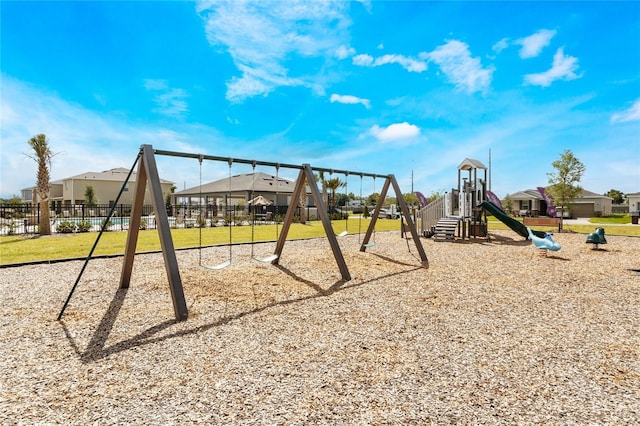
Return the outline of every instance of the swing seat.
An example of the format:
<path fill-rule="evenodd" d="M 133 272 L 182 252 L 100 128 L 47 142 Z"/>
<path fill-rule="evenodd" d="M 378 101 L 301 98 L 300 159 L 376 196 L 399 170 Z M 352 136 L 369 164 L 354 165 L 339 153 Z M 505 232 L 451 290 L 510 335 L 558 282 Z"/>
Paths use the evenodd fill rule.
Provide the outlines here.
<path fill-rule="evenodd" d="M 202 267 L 203 267 L 210 270 L 219 270 L 227 267 L 231 265 L 231 261 L 230 259 L 220 264 L 214 266 L 210 266 L 202 265 Z"/>
<path fill-rule="evenodd" d="M 346 230 L 337 235 L 337 237 L 343 237 L 348 235 L 348 231 Z"/>
<path fill-rule="evenodd" d="M 273 254 L 269 256 L 264 258 L 260 258 L 254 257 L 254 259 L 260 262 L 267 263 L 269 263 L 277 259 L 278 259 L 279 256 L 277 254 Z"/>
<path fill-rule="evenodd" d="M 365 244 L 364 244 L 361 246 L 368 248 L 373 247 L 375 246 L 375 242 L 370 242 Z"/>

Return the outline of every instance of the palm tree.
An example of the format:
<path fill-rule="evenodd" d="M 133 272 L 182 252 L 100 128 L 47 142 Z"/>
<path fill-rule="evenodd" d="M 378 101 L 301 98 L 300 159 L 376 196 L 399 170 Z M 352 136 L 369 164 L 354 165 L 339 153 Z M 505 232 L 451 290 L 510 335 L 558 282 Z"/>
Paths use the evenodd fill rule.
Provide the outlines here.
<path fill-rule="evenodd" d="M 326 181 L 326 186 L 331 192 L 331 207 L 333 208 L 337 207 L 335 206 L 336 190 L 339 188 L 343 187 L 347 184 L 339 179 L 336 177 L 337 178 L 332 178 Z"/>
<path fill-rule="evenodd" d="M 36 191 L 39 198 L 40 210 L 40 215 L 39 226 L 41 235 L 51 235 L 49 204 L 50 186 L 50 178 L 49 169 L 51 165 L 51 159 L 54 155 L 49 146 L 49 142 L 44 134 L 38 134 L 30 139 L 28 143 L 35 153 L 34 157 L 27 154 L 27 156 L 37 162 L 38 166 Z"/>

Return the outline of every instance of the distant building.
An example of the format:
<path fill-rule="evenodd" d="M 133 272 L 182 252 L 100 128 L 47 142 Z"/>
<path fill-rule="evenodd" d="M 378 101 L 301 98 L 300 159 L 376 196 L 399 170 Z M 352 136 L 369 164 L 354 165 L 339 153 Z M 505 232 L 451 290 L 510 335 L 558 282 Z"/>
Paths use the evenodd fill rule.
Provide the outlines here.
<path fill-rule="evenodd" d="M 220 207 L 225 204 L 225 200 L 230 206 L 245 205 L 253 198 L 260 195 L 277 206 L 287 206 L 292 203 L 291 198 L 296 182 L 289 179 L 259 172 L 231 176 L 173 193 L 174 204 L 199 204 L 201 198 L 204 205 L 214 204 Z M 313 201 L 310 196 L 310 191 L 307 187 L 307 206 L 313 205 Z"/>
<path fill-rule="evenodd" d="M 626 197 L 628 201 L 629 211 L 630 214 L 635 216 L 639 216 L 640 214 L 640 192 L 630 194 L 626 194 Z"/>
<path fill-rule="evenodd" d="M 568 207 L 572 217 L 589 217 L 608 216 L 612 214 L 612 208 L 613 198 L 599 194 L 583 189 L 581 196 L 573 201 Z M 513 202 L 513 214 L 523 216 L 546 216 L 547 205 L 539 191 L 536 189 L 528 189 L 508 195 Z"/>
<path fill-rule="evenodd" d="M 86 187 L 93 187 L 97 204 L 113 204 L 130 170 L 121 167 L 108 170 L 99 172 L 87 172 L 51 182 L 50 197 L 51 201 L 58 205 L 69 204 L 84 204 Z M 133 172 L 117 204 L 132 204 L 137 173 Z M 21 190 L 23 202 L 32 203 L 36 186 Z M 170 189 L 173 184 L 171 181 L 160 179 L 163 197 L 170 193 Z M 144 204 L 151 204 L 151 197 L 148 190 L 145 194 Z"/>

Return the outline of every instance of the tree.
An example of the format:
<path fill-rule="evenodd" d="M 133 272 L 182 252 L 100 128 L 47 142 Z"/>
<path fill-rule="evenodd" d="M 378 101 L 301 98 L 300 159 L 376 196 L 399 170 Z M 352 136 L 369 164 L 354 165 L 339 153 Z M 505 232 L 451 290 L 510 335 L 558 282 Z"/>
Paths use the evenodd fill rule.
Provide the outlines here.
<path fill-rule="evenodd" d="M 337 189 L 345 186 L 345 182 L 341 181 L 340 178 L 336 177 L 337 178 L 332 178 L 326 181 L 325 184 L 327 189 L 330 190 L 331 199 L 330 203 L 332 208 L 336 208 L 336 191 Z"/>
<path fill-rule="evenodd" d="M 376 192 L 374 192 L 367 197 L 366 202 L 369 205 L 376 205 L 378 200 L 380 196 L 380 194 Z"/>
<path fill-rule="evenodd" d="M 33 156 L 27 154 L 27 156 L 35 161 L 38 165 L 36 191 L 39 198 L 40 210 L 40 216 L 39 227 L 41 235 L 51 235 L 49 204 L 50 188 L 50 175 L 49 171 L 53 154 L 49 146 L 49 142 L 45 134 L 38 134 L 30 139 L 28 143 L 33 150 L 35 155 Z"/>
<path fill-rule="evenodd" d="M 604 195 L 609 197 L 613 199 L 613 203 L 616 204 L 623 204 L 625 200 L 624 193 L 620 191 L 613 189 L 611 189 L 611 190 L 604 194 Z"/>
<path fill-rule="evenodd" d="M 416 193 L 405 193 L 407 194 L 403 194 L 403 198 L 404 198 L 407 205 L 410 206 L 419 206 L 420 204 L 418 198 L 415 194 Z"/>
<path fill-rule="evenodd" d="M 583 163 L 575 157 L 570 150 L 565 150 L 561 155 L 559 159 L 553 162 L 552 165 L 557 171 L 548 173 L 547 174 L 550 186 L 548 190 L 556 205 L 560 206 L 561 212 L 577 198 L 581 196 L 583 189 L 578 185 L 585 171 L 585 167 Z"/>
<path fill-rule="evenodd" d="M 2 205 L 6 205 L 15 207 L 20 206 L 24 203 L 23 202 L 20 196 L 19 196 L 15 194 L 8 199 L 0 199 Z"/>
<path fill-rule="evenodd" d="M 172 214 L 171 209 L 172 205 L 171 203 L 172 199 L 172 195 L 175 191 L 178 188 L 174 185 L 171 185 L 168 192 L 165 197 L 165 207 L 168 215 L 171 216 Z"/>
<path fill-rule="evenodd" d="M 87 185 L 85 188 L 84 198 L 85 204 L 89 207 L 95 207 L 97 203 L 97 201 L 94 189 L 91 185 Z"/>
<path fill-rule="evenodd" d="M 348 206 L 351 199 L 347 194 L 343 193 L 337 193 L 335 197 L 335 204 L 338 206 Z"/>
<path fill-rule="evenodd" d="M 509 213 L 513 211 L 513 201 L 510 195 L 508 193 L 502 201 L 502 204 L 505 212 Z"/>

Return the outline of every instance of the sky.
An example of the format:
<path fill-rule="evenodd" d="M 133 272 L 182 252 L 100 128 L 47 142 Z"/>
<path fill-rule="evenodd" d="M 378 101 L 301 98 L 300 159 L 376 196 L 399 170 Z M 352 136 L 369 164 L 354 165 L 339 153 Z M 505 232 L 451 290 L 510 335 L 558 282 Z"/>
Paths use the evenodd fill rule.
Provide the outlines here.
<path fill-rule="evenodd" d="M 164 150 L 382 174 L 394 174 L 403 192 L 419 191 L 428 196 L 457 186 L 457 166 L 468 157 L 490 166 L 490 189 L 501 198 L 518 191 L 548 185 L 553 162 L 569 149 L 587 168 L 579 185 L 602 195 L 612 188 L 627 193 L 640 192 L 640 2 L 547 2 L 295 1 L 233 1 L 95 1 L 1 1 L 0 147 L 0 197 L 7 198 L 35 184 L 37 165 L 29 156 L 28 139 L 44 132 L 55 155 L 51 167 L 51 181 L 82 173 L 120 167 L 131 168 L 142 143 Z M 179 190 L 228 175 L 227 163 L 170 158 L 157 157 L 160 176 L 175 183 Z M 348 183 L 348 192 L 367 194 L 380 190 L 381 181 L 335 175 Z M 252 172 L 250 165 L 234 164 L 232 174 Z M 297 171 L 282 168 L 279 175 L 295 178 Z M 258 167 L 258 171 L 275 174 L 273 169 Z"/>

